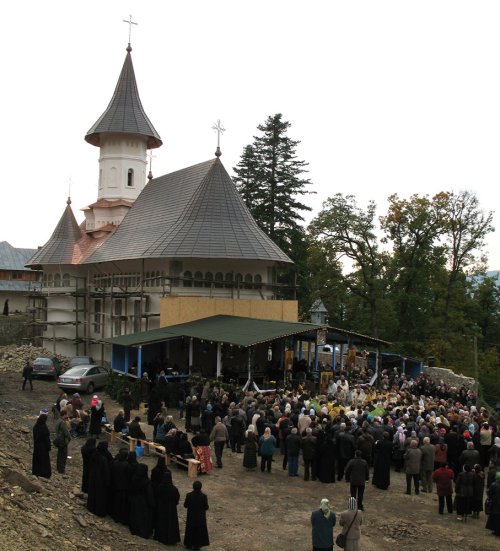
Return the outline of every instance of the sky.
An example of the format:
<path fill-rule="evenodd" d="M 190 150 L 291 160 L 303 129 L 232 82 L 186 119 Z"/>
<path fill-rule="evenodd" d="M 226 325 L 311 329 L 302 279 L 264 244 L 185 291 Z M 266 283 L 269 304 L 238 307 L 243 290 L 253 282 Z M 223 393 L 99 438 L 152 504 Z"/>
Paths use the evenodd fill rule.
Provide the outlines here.
<path fill-rule="evenodd" d="M 318 213 L 324 200 L 338 192 L 354 194 L 362 207 L 374 199 L 381 215 L 387 211 L 387 197 L 394 193 L 406 198 L 416 193 L 433 195 L 441 191 L 475 191 L 484 210 L 494 211 L 494 226 L 499 229 L 486 242 L 490 269 L 500 269 L 500 32 L 500 1 L 360 1 L 233 0 L 149 1 L 126 0 L 24 1 L 3 5 L 1 87 L 2 214 L 0 218 L 0 239 L 16 247 L 37 247 L 46 243 L 65 208 L 69 192 L 78 222 L 84 218 L 80 209 L 97 200 L 98 148 L 84 142 L 85 134 L 109 104 L 125 57 L 129 27 L 122 21 L 132 15 L 132 58 L 143 107 L 165 144 L 154 151 L 153 174 L 157 176 L 213 158 L 216 145 L 213 123 L 219 118 L 226 130 L 221 140 L 222 160 L 229 174 L 267 116 L 279 113 L 292 124 L 288 135 L 299 141 L 297 156 L 308 163 L 314 194 L 304 200 L 313 209 L 306 221 Z"/>

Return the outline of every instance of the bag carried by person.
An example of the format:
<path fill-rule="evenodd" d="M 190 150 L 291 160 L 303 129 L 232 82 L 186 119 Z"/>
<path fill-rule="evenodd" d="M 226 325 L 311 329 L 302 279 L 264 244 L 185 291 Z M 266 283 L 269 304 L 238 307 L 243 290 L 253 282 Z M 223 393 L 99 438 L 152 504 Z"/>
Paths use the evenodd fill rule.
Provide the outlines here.
<path fill-rule="evenodd" d="M 337 539 L 336 537 L 335 543 L 338 547 L 343 548 L 345 547 L 346 543 L 347 536 L 355 519 L 357 515 L 358 510 L 356 510 L 355 514 L 345 534 L 343 533 L 338 534 Z"/>
<path fill-rule="evenodd" d="M 53 441 L 53 445 L 57 448 L 63 448 L 65 445 L 65 439 L 63 435 L 62 434 L 58 434 Z"/>
<path fill-rule="evenodd" d="M 490 498 L 487 498 L 485 501 L 484 507 L 484 511 L 486 515 L 489 515 L 491 512 L 491 503 L 492 505 Z"/>

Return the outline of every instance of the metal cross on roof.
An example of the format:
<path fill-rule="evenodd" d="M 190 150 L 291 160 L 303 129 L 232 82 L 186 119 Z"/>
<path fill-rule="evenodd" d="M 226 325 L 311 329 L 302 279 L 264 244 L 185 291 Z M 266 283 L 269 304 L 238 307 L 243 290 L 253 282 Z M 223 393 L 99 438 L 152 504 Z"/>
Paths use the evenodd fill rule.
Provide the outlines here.
<path fill-rule="evenodd" d="M 217 147 L 215 155 L 218 157 L 220 157 L 222 153 L 221 154 L 220 145 L 220 135 L 224 133 L 226 129 L 221 125 L 220 119 L 219 118 L 212 128 L 216 133 L 217 131 Z"/>
<path fill-rule="evenodd" d="M 148 180 L 149 180 L 153 179 L 152 166 L 152 162 L 153 158 L 157 158 L 155 154 L 154 156 L 152 150 L 149 150 L 148 156 L 149 158 L 149 162 L 150 168 L 148 176 Z"/>
<path fill-rule="evenodd" d="M 131 33 L 132 25 L 136 25 L 137 27 L 138 23 L 137 22 L 133 22 L 132 19 L 132 15 L 129 15 L 129 20 L 121 20 L 124 22 L 128 24 L 129 26 L 129 38 L 128 42 L 130 46 L 131 43 Z"/>

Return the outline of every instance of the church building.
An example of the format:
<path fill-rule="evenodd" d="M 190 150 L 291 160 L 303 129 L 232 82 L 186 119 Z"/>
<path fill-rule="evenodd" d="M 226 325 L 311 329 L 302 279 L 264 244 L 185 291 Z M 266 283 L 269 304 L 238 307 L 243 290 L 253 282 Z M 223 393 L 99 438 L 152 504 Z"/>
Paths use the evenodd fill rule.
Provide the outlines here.
<path fill-rule="evenodd" d="M 38 326 L 41 344 L 53 351 L 70 356 L 86 354 L 101 360 L 109 360 L 111 351 L 106 339 L 219 314 L 226 314 L 297 322 L 297 301 L 272 300 L 280 297 L 276 277 L 277 269 L 293 262 L 259 227 L 249 212 L 221 161 L 219 146 L 214 157 L 186 168 L 155 178 L 148 172 L 147 151 L 163 146 L 160 136 L 146 114 L 139 96 L 129 43 L 122 69 L 110 104 L 85 135 L 86 142 L 99 149 L 99 171 L 96 175 L 97 198 L 95 202 L 84 208 L 85 220 L 78 225 L 69 197 L 60 219 L 47 243 L 36 252 L 26 265 L 32 269 L 43 271 L 43 282 L 40 290 L 31 294 L 32 307 L 36 313 L 33 324 Z"/>

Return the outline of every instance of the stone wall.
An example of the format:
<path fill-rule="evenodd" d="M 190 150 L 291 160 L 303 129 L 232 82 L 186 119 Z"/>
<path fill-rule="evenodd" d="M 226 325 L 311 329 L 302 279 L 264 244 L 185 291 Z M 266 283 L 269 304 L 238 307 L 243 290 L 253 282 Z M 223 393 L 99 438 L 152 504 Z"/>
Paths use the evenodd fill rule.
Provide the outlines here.
<path fill-rule="evenodd" d="M 25 325 L 28 320 L 28 317 L 24 315 L 12 315 L 6 316 L 0 315 L 0 345 L 19 344 L 23 343 L 23 338 L 26 338 L 32 334 L 32 328 Z"/>
<path fill-rule="evenodd" d="M 475 388 L 476 383 L 474 378 L 465 376 L 461 374 L 456 373 L 451 370 L 446 368 L 432 367 L 424 366 L 424 373 L 428 375 L 435 381 L 444 381 L 445 384 L 455 387 L 459 387 L 463 385 L 468 389 Z"/>

